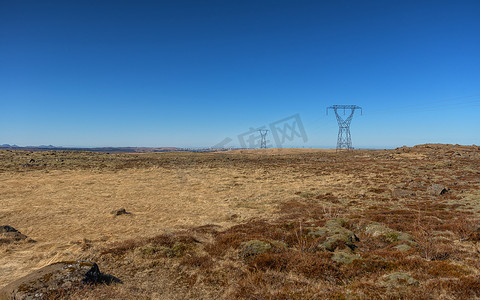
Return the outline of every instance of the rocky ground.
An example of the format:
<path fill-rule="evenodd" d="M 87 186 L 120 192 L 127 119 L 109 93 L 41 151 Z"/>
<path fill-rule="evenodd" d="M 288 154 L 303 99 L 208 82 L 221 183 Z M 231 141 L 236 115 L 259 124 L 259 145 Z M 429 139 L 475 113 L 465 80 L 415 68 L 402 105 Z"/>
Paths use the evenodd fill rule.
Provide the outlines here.
<path fill-rule="evenodd" d="M 480 297 L 480 148 L 476 146 L 441 145 L 433 144 L 387 150 L 358 150 L 350 152 L 279 150 L 208 153 L 109 154 L 74 152 L 33 152 L 1 151 L 0 225 L 10 225 L 0 230 L 0 288 L 43 266 L 60 261 L 81 265 L 81 261 L 96 262 L 103 272 L 118 279 L 108 284 L 83 283 L 83 279 L 68 287 L 46 289 L 40 294 L 42 298 L 105 299 L 175 299 L 198 298 L 252 299 L 399 298 L 428 299 L 463 299 Z M 54 219 L 59 213 L 66 217 L 59 220 Z"/>

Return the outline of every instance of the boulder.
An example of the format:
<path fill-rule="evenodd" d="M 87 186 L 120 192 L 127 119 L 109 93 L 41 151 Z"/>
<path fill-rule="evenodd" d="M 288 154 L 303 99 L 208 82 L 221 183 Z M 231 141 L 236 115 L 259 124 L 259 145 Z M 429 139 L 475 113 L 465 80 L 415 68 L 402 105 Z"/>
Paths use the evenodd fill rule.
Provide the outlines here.
<path fill-rule="evenodd" d="M 359 240 L 358 239 L 354 234 L 334 234 L 334 235 L 327 237 L 327 238 L 324 242 L 319 245 L 320 248 L 329 251 L 335 251 L 337 248 L 342 249 L 347 247 L 353 251 L 356 247 L 354 243 Z"/>
<path fill-rule="evenodd" d="M 325 224 L 324 226 L 328 228 L 343 227 L 347 224 L 347 221 L 345 219 L 339 218 L 335 218 L 337 219 L 328 220 Z"/>
<path fill-rule="evenodd" d="M 6 244 L 14 242 L 26 240 L 28 241 L 35 242 L 32 240 L 27 238 L 27 236 L 23 234 L 14 228 L 8 225 L 2 225 L 4 226 L 0 226 L 0 244 Z"/>
<path fill-rule="evenodd" d="M 435 196 L 442 195 L 448 192 L 449 190 L 449 188 L 443 185 L 439 184 L 433 184 L 427 188 L 427 193 Z"/>
<path fill-rule="evenodd" d="M 413 242 L 414 240 L 410 234 L 402 232 L 395 231 L 381 224 L 377 223 L 369 223 L 364 228 L 364 232 L 374 238 L 380 238 L 386 242 L 391 243 L 399 241 L 408 241 Z"/>
<path fill-rule="evenodd" d="M 383 280 L 383 285 L 390 289 L 393 288 L 402 288 L 406 286 L 417 286 L 419 285 L 419 281 L 412 277 L 407 273 L 401 272 L 395 272 L 386 275 L 381 278 L 382 282 Z"/>
<path fill-rule="evenodd" d="M 128 212 L 127 212 L 125 208 L 120 208 L 122 209 L 119 209 L 111 211 L 111 215 L 112 214 L 115 216 L 124 215 L 128 215 L 132 213 Z"/>
<path fill-rule="evenodd" d="M 246 258 L 260 254 L 265 252 L 271 249 L 272 245 L 269 243 L 264 241 L 256 240 L 251 240 L 241 244 L 239 254 L 240 257 Z"/>
<path fill-rule="evenodd" d="M 351 264 L 354 260 L 359 259 L 361 259 L 362 258 L 358 255 L 352 253 L 352 251 L 344 250 L 336 250 L 333 254 L 331 258 L 334 261 L 341 264 Z"/>
<path fill-rule="evenodd" d="M 87 284 L 121 282 L 120 280 L 110 275 L 106 275 L 101 273 L 96 263 L 85 261 L 65 261 L 52 264 L 35 271 L 32 273 L 14 281 L 0 290 L 0 300 L 28 300 L 49 298 L 49 295 L 53 295 L 57 292 L 61 292 L 72 288 Z"/>
<path fill-rule="evenodd" d="M 403 252 L 404 251 L 408 251 L 412 249 L 412 247 L 406 244 L 401 244 L 397 245 L 393 247 L 395 250 Z"/>
<path fill-rule="evenodd" d="M 324 226 L 320 227 L 314 227 L 309 229 L 308 236 L 312 238 L 327 237 L 324 241 L 317 246 L 320 250 L 334 251 L 338 248 L 342 249 L 347 247 L 354 251 L 356 247 L 354 243 L 359 240 L 357 236 L 350 230 L 344 227 L 347 222 L 343 219 L 338 218 L 327 221 Z"/>
<path fill-rule="evenodd" d="M 191 248 L 189 244 L 180 241 L 176 241 L 171 247 L 166 247 L 162 249 L 162 253 L 166 256 L 171 258 L 176 257 L 180 257 L 182 256 Z"/>

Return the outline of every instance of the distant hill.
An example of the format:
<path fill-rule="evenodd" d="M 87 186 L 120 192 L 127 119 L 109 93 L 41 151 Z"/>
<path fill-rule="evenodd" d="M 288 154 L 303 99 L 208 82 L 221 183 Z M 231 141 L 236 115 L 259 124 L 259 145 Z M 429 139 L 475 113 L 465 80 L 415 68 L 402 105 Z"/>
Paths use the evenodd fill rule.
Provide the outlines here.
<path fill-rule="evenodd" d="M 50 145 L 46 146 L 45 145 L 35 146 L 28 146 L 22 147 L 15 145 L 4 144 L 0 146 L 0 150 L 9 150 L 32 151 L 82 151 L 103 152 L 116 153 L 114 152 L 131 153 L 144 153 L 157 152 L 180 151 L 186 151 L 181 148 L 173 147 L 95 147 L 91 148 L 73 147 L 58 147 Z"/>
<path fill-rule="evenodd" d="M 58 147 L 50 145 L 46 146 L 45 145 L 35 146 L 26 146 L 22 147 L 15 145 L 4 144 L 0 146 L 0 150 L 32 151 L 86 151 L 106 153 L 141 153 L 164 152 L 179 151 L 200 152 L 223 151 L 230 150 L 234 150 L 234 148 L 189 148 L 167 147 L 94 147 L 90 148 L 86 147 Z"/>

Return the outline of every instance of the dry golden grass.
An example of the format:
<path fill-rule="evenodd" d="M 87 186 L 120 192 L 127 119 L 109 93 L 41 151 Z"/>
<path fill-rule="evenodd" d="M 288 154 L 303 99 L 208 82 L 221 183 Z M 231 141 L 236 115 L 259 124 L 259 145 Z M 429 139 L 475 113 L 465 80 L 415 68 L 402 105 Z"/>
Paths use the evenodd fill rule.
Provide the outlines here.
<path fill-rule="evenodd" d="M 100 154 L 85 153 L 19 152 L 0 151 L 0 225 L 11 225 L 37 242 L 0 245 L 0 287 L 40 267 L 59 260 L 92 259 L 98 261 L 101 269 L 121 278 L 125 284 L 78 292 L 73 298 L 210 298 L 225 297 L 250 298 L 301 298 L 323 293 L 326 298 L 343 296 L 378 297 L 382 289 L 375 279 L 389 270 L 406 270 L 421 279 L 423 287 L 428 287 L 434 276 L 462 280 L 473 287 L 478 283 L 464 277 L 478 274 L 478 266 L 471 261 L 479 257 L 476 230 L 461 220 L 478 221 L 480 180 L 480 156 L 478 148 L 435 145 L 390 150 L 364 150 L 345 153 L 315 149 L 282 149 L 248 150 L 208 153 Z M 235 248 L 245 239 L 279 237 L 277 228 L 287 228 L 283 237 L 291 249 L 300 249 L 295 243 L 304 238 L 298 224 L 322 225 L 326 220 L 340 216 L 348 219 L 354 232 L 366 222 L 380 222 L 392 229 L 412 234 L 421 248 L 409 254 L 417 257 L 412 261 L 394 251 L 393 246 L 361 233 L 358 252 L 366 262 L 356 267 L 356 273 L 340 266 L 332 265 L 329 254 L 316 254 L 304 252 L 272 253 L 249 262 L 242 262 L 235 258 Z M 174 258 L 159 256 L 145 257 L 145 247 L 150 247 L 152 237 L 183 232 L 200 240 L 202 245 L 185 256 Z M 447 194 L 437 198 L 424 192 L 431 183 L 442 183 L 452 188 Z M 414 190 L 415 196 L 403 198 L 391 197 L 394 188 Z M 450 264 L 434 267 L 428 262 L 435 259 L 454 263 L 469 271 L 456 271 Z M 113 216 L 110 211 L 124 207 L 131 215 Z M 450 293 L 460 283 L 443 283 L 443 292 Z M 318 269 L 331 270 L 326 278 L 312 277 Z M 118 258 L 114 249 L 120 245 L 132 245 Z M 441 244 L 435 242 L 437 232 L 445 233 Z M 380 264 L 379 256 L 390 262 Z"/>
<path fill-rule="evenodd" d="M 318 185 L 316 181 L 329 182 L 336 180 L 330 176 L 313 177 L 309 182 L 295 180 L 295 175 L 284 172 L 268 173 L 265 169 L 220 167 L 212 168 L 200 164 L 191 167 L 175 169 L 162 167 L 132 168 L 117 171 L 107 170 L 38 170 L 23 172 L 4 172 L 0 174 L 0 200 L 2 204 L 0 218 L 2 224 L 9 224 L 28 236 L 33 238 L 38 242 L 21 251 L 9 251 L 0 256 L 0 282 L 5 285 L 12 278 L 18 277 L 54 261 L 73 258 L 81 253 L 82 240 L 89 240 L 96 244 L 142 236 L 149 236 L 195 225 L 214 223 L 225 227 L 255 217 L 274 218 L 278 202 L 292 197 L 296 191 L 308 190 Z M 133 215 L 113 217 L 109 212 L 119 208 L 125 208 Z"/>
<path fill-rule="evenodd" d="M 226 151 L 223 153 L 234 154 L 239 154 L 266 155 L 280 155 L 297 154 L 320 153 L 333 153 L 337 151 L 334 149 L 316 149 L 306 148 L 308 149 L 302 148 L 271 148 L 267 149 L 250 149 L 236 150 Z"/>

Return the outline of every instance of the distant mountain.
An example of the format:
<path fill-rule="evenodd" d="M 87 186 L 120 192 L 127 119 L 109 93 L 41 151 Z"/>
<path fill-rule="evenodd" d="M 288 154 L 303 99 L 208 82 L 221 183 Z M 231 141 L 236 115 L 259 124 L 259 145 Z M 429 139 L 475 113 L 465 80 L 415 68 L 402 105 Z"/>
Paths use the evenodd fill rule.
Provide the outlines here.
<path fill-rule="evenodd" d="M 178 151 L 199 152 L 222 151 L 229 150 L 233 150 L 233 148 L 189 148 L 167 147 L 90 147 L 92 148 L 84 147 L 86 148 L 78 147 L 58 147 L 51 145 L 30 146 L 26 146 L 22 147 L 15 145 L 4 144 L 0 146 L 0 150 L 6 150 L 29 151 L 89 151 L 93 152 L 114 153 L 141 153 L 164 152 Z"/>
<path fill-rule="evenodd" d="M 30 146 L 20 147 L 16 145 L 2 144 L 4 145 L 0 145 L 0 150 L 12 150 L 35 151 L 82 151 L 103 152 L 116 153 L 114 152 L 133 153 L 142 153 L 157 152 L 180 151 L 185 151 L 184 149 L 175 147 L 94 147 L 90 148 L 70 147 L 58 147 L 51 145 Z"/>

